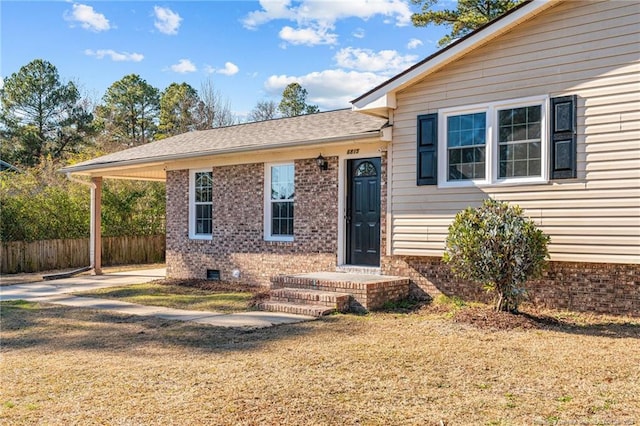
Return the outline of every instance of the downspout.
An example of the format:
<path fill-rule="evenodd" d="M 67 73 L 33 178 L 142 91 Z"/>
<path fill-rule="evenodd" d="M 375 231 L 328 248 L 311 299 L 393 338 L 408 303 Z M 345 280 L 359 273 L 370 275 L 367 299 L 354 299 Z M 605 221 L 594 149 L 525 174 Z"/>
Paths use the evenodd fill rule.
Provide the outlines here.
<path fill-rule="evenodd" d="M 95 214 L 96 210 L 95 193 L 97 186 L 94 182 L 87 182 L 76 178 L 71 175 L 71 172 L 67 172 L 66 176 L 70 181 L 86 186 L 90 187 L 90 230 L 89 253 L 90 263 L 89 268 L 97 274 L 101 274 L 101 271 L 95 271 L 95 261 L 96 257 L 95 248 L 95 237 L 96 239 L 95 230 Z"/>

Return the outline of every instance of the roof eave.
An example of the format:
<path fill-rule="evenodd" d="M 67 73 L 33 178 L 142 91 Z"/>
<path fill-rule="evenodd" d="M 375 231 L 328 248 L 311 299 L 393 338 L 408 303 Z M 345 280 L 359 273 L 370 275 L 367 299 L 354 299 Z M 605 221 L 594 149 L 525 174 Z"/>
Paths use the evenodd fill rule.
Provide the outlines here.
<path fill-rule="evenodd" d="M 105 170 L 144 165 L 156 165 L 173 161 L 186 160 L 201 157 L 207 157 L 220 155 L 239 154 L 250 152 L 255 152 L 278 149 L 297 148 L 308 146 L 365 139 L 376 137 L 381 137 L 381 130 L 375 130 L 373 131 L 346 136 L 294 142 L 287 142 L 265 146 L 253 146 L 237 147 L 219 150 L 200 151 L 181 154 L 175 154 L 128 160 L 124 160 L 102 163 L 94 163 L 82 166 L 68 166 L 58 170 L 61 173 L 71 174 L 78 173 L 89 172 L 97 170 Z"/>
<path fill-rule="evenodd" d="M 384 116 L 388 117 L 388 109 L 396 109 L 395 95 L 398 91 L 410 85 L 441 68 L 510 29 L 562 0 L 529 0 L 511 11 L 462 38 L 381 84 L 370 91 L 351 101 L 353 110 L 373 115 L 381 116 L 381 110 L 386 108 L 387 110 Z"/>

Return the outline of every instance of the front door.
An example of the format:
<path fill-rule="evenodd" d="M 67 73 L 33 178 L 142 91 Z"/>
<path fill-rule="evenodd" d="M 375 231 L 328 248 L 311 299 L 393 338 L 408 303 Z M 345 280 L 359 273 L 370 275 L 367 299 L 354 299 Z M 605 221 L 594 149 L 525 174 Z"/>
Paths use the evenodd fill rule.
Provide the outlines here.
<path fill-rule="evenodd" d="M 347 224 L 347 263 L 353 265 L 379 266 L 380 260 L 380 198 L 381 190 L 380 169 L 381 165 L 380 158 L 367 158 L 367 159 L 348 160 L 348 177 Z"/>

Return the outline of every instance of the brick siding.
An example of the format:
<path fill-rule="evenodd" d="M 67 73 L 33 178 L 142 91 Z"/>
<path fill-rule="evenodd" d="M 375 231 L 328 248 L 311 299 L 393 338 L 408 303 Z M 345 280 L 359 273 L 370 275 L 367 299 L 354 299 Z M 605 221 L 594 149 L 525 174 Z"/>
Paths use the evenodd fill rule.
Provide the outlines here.
<path fill-rule="evenodd" d="M 222 280 L 229 281 L 237 280 L 249 284 L 268 286 L 270 278 L 275 275 L 328 270 L 334 270 L 336 265 L 338 216 L 338 157 L 329 157 L 327 171 L 320 171 L 313 159 L 295 160 L 295 193 L 294 242 L 272 242 L 264 240 L 264 163 L 259 163 L 218 167 L 213 167 L 213 238 L 209 240 L 190 240 L 188 234 L 188 208 L 189 170 L 167 171 L 167 276 L 173 278 L 205 278 L 207 269 L 220 270 Z M 231 275 L 234 269 L 240 270 L 240 277 L 235 278 Z"/>

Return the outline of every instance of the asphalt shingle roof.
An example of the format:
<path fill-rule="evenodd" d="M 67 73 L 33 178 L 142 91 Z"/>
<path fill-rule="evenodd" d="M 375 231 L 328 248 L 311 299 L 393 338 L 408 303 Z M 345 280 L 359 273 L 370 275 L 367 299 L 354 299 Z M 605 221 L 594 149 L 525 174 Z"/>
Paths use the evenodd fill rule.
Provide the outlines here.
<path fill-rule="evenodd" d="M 368 135 L 375 136 L 388 120 L 362 114 L 345 109 L 287 118 L 276 119 L 192 132 L 182 134 L 92 159 L 62 169 L 63 173 L 95 168 L 117 166 L 118 164 L 131 162 L 142 163 L 225 153 L 293 146 L 316 142 L 330 142 Z"/>

